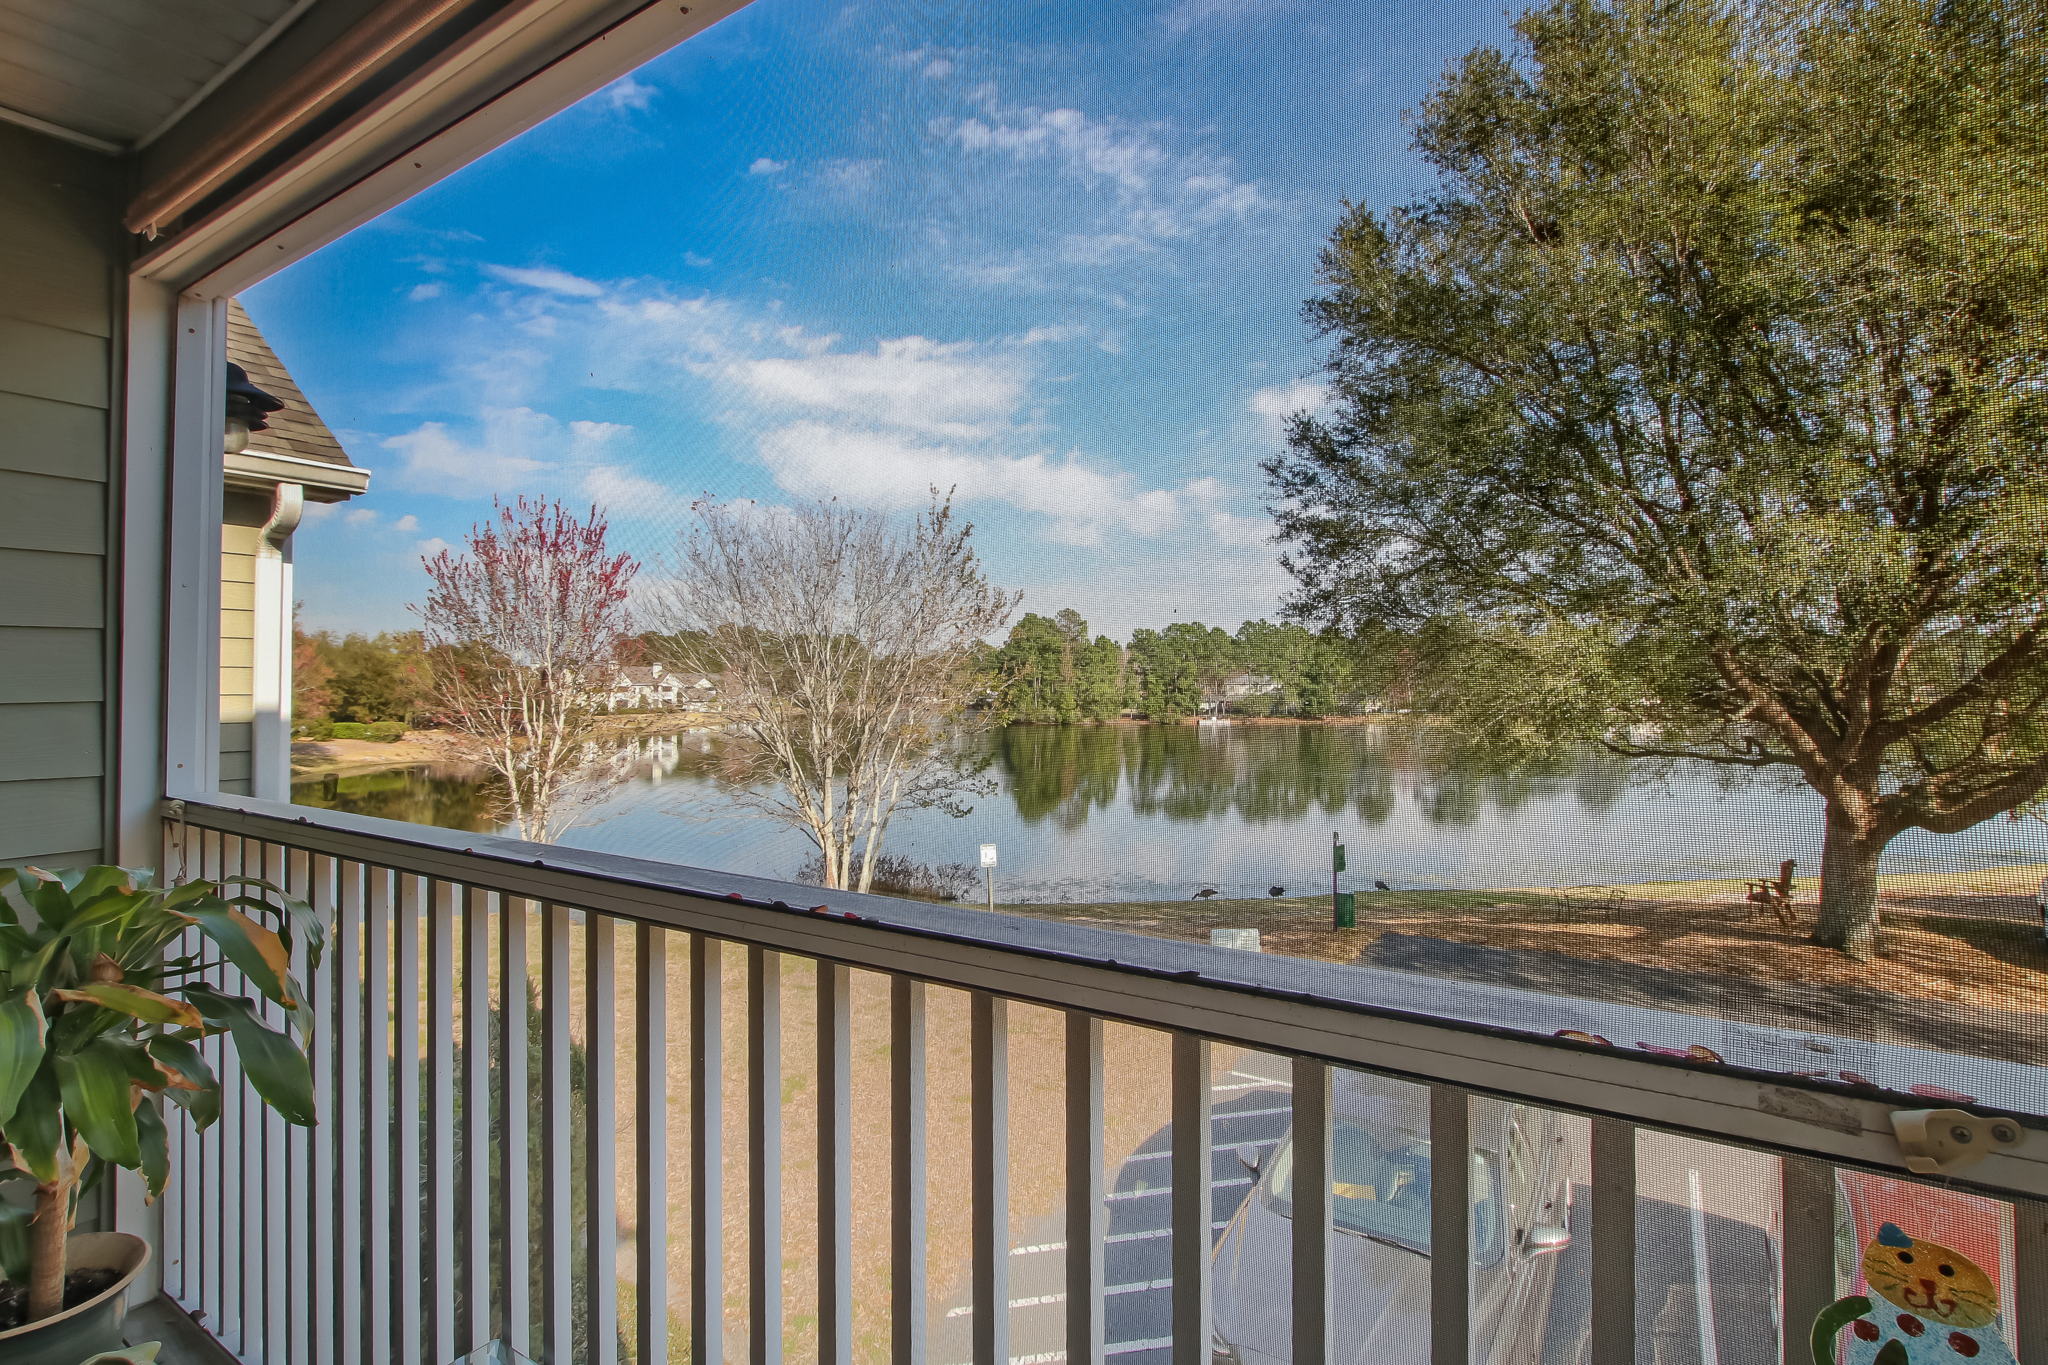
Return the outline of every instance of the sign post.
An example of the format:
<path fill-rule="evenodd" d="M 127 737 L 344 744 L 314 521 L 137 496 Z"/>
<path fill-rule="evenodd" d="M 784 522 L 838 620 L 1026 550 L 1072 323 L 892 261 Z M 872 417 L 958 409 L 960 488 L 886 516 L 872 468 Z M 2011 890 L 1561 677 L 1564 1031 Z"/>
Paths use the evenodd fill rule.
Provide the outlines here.
<path fill-rule="evenodd" d="M 992 843 L 980 844 L 980 866 L 985 870 L 986 884 L 986 903 L 988 911 L 993 912 L 995 905 L 993 882 L 993 876 L 997 863 L 997 846 Z"/>
<path fill-rule="evenodd" d="M 1346 852 L 1337 832 L 1333 831 L 1331 862 L 1332 888 L 1332 921 L 1335 928 L 1353 928 L 1356 924 L 1355 894 L 1342 892 L 1339 888 L 1339 876 L 1346 868 Z"/>

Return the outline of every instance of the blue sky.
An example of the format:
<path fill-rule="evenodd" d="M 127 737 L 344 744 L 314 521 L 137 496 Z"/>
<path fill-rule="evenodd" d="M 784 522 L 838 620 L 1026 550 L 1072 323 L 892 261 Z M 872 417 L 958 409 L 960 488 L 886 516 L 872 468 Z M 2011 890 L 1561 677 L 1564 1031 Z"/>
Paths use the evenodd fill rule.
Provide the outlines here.
<path fill-rule="evenodd" d="M 1428 188 L 1404 120 L 1460 53 L 1506 36 L 1500 6 L 1390 1 L 1066 0 L 945 7 L 905 0 L 761 0 L 243 297 L 252 314 L 355 460 L 375 471 L 369 496 L 310 516 L 296 543 L 306 623 L 341 630 L 404 628 L 424 583 L 418 558 L 481 519 L 492 495 L 540 494 L 607 509 L 617 543 L 656 569 L 700 494 L 786 503 L 829 496 L 908 514 L 932 484 L 955 487 L 993 577 L 1043 613 L 1072 605 L 1107 634 L 1192 618 L 1224 626 L 1275 613 L 1289 586 L 1270 541 L 1258 462 L 1277 448 L 1283 416 L 1317 401 L 1320 346 L 1300 319 L 1320 247 L 1346 198 L 1382 207 Z"/>

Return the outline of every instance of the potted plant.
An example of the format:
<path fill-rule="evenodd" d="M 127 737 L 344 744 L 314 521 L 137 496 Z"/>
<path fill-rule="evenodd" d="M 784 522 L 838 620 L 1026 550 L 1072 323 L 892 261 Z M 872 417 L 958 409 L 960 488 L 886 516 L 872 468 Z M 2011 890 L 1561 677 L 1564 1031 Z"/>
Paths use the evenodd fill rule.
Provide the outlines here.
<path fill-rule="evenodd" d="M 244 876 L 159 887 L 149 872 L 104 866 L 55 874 L 35 869 L 0 869 L 0 1357 L 13 1365 L 73 1365 L 97 1351 L 120 1349 L 126 1288 L 149 1258 L 147 1243 L 123 1233 L 73 1234 L 78 1199 L 113 1165 L 137 1171 L 152 1202 L 170 1177 L 168 1134 L 158 1097 L 180 1104 L 202 1131 L 221 1114 L 222 1087 L 197 1044 L 218 1034 L 232 1041 L 249 1082 L 262 1100 L 292 1124 L 314 1123 L 311 1071 L 302 1046 L 312 1021 L 290 970 L 295 944 L 303 944 L 308 967 L 317 966 L 326 931 L 312 909 L 263 880 Z M 222 964 L 237 968 L 249 986 L 277 1008 L 285 1027 L 273 1027 L 261 1002 L 221 991 L 203 977 Z M 28 1208 L 19 1199 L 21 1183 L 33 1187 Z"/>

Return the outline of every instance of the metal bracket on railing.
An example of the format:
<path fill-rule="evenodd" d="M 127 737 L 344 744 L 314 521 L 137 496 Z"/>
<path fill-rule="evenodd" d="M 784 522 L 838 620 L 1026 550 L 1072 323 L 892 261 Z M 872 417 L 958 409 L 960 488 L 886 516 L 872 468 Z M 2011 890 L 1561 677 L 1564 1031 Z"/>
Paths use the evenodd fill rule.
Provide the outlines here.
<path fill-rule="evenodd" d="M 2023 1136 L 2022 1126 L 2012 1118 L 1978 1116 L 1962 1110 L 1950 1108 L 1892 1112 L 1892 1123 L 1909 1171 L 1919 1174 L 1950 1174 L 1992 1153 L 2017 1147 Z"/>
<path fill-rule="evenodd" d="M 178 873 L 176 879 L 181 885 L 186 881 L 189 873 L 187 852 L 188 844 L 188 827 L 186 821 L 187 810 L 185 801 L 173 798 L 165 803 L 164 816 L 177 822 Z"/>

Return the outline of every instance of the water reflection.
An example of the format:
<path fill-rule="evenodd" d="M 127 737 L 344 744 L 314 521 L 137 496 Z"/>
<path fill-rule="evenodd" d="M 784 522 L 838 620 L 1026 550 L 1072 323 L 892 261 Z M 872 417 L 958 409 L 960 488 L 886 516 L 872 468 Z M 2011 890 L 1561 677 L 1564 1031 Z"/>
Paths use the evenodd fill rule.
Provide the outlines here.
<path fill-rule="evenodd" d="M 1473 826 L 1491 810 L 1513 813 L 1535 800 L 1568 794 L 1590 815 L 1612 810 L 1630 781 L 1629 761 L 1594 751 L 1512 769 L 1455 751 L 1441 736 L 1421 727 L 1305 726 L 1181 727 L 1124 726 L 1090 727 L 1012 726 L 993 738 L 998 765 L 1021 820 L 1071 831 L 1084 826 L 1090 814 L 1126 802 L 1137 814 L 1184 822 L 1230 817 L 1255 825 L 1344 817 L 1372 827 L 1386 823 L 1404 795 L 1434 826 Z"/>
<path fill-rule="evenodd" d="M 1591 751 L 1513 769 L 1458 752 L 1430 727 L 1400 725 L 1111 727 L 1015 727 L 963 741 L 962 759 L 994 776 L 998 788 L 957 821 L 935 811 L 904 811 L 890 826 L 888 849 L 928 863 L 973 862 L 978 842 L 1001 845 L 1000 898 L 1015 901 L 1182 898 L 1206 884 L 1233 896 L 1262 896 L 1270 886 L 1327 886 L 1330 835 L 1345 838 L 1360 886 L 1382 877 L 1398 887 L 1468 888 L 1629 882 L 1758 875 L 1788 856 L 1817 867 L 1821 820 L 1811 793 L 1773 777 L 1693 765 L 1655 765 Z M 565 844 L 697 866 L 792 876 L 813 851 L 804 835 L 740 809 L 729 792 L 738 751 L 728 735 L 699 732 L 624 740 L 634 777 L 562 838 Z M 298 783 L 293 798 L 303 804 L 474 831 L 499 830 L 495 782 L 461 765 L 435 765 Z M 2045 855 L 2017 826 L 1994 821 L 1958 837 L 1907 833 L 1887 853 L 1888 872 L 2040 860 Z"/>

